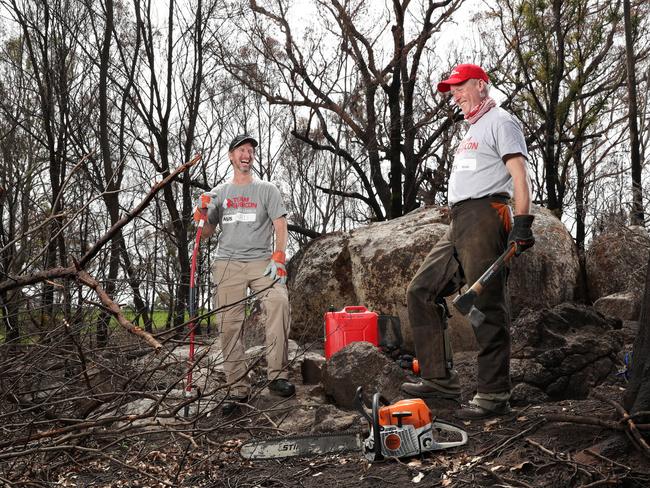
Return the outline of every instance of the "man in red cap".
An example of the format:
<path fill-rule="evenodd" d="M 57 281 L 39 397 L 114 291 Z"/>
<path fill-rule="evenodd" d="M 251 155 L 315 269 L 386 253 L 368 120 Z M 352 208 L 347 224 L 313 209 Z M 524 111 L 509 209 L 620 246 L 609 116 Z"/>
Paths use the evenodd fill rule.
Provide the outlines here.
<path fill-rule="evenodd" d="M 534 217 L 530 213 L 530 188 L 526 164 L 528 153 L 521 126 L 517 119 L 499 107 L 488 94 L 489 77 L 481 67 L 473 64 L 462 64 L 455 67 L 450 76 L 437 85 L 438 92 L 451 92 L 454 102 L 462 110 L 468 129 L 456 151 L 448 186 L 448 202 L 451 208 L 451 223 L 447 232 L 429 253 L 409 285 L 407 292 L 408 312 L 421 373 L 421 381 L 402 384 L 402 390 L 409 395 L 427 398 L 447 398 L 460 400 L 461 392 L 458 374 L 453 368 L 452 353 L 447 334 L 448 312 L 444 298 L 458 290 L 463 284 L 475 282 L 509 245 L 515 244 L 517 256 L 535 243 L 531 228 Z M 476 307 L 485 314 L 485 321 L 474 330 L 479 345 L 477 385 L 476 393 L 470 403 L 456 412 L 456 416 L 464 420 L 478 419 L 510 413 L 510 381 L 510 315 L 504 271 L 487 286 L 477 300 Z M 508 203 L 514 198 L 514 220 Z"/>
<path fill-rule="evenodd" d="M 230 415 L 249 398 L 250 386 L 242 336 L 247 288 L 257 294 L 265 310 L 266 348 L 268 387 L 272 393 L 285 397 L 293 396 L 296 388 L 288 379 L 288 338 L 290 327 L 290 311 L 286 286 L 285 251 L 288 236 L 287 213 L 278 188 L 271 183 L 254 178 L 252 170 L 255 158 L 256 139 L 246 133 L 233 138 L 229 146 L 229 157 L 233 170 L 233 180 L 216 187 L 202 196 L 200 206 L 207 209 L 207 220 L 204 224 L 203 237 L 210 237 L 218 225 L 221 230 L 212 276 L 217 292 L 216 301 L 220 311 L 217 315 L 224 360 L 223 365 L 231 393 L 222 406 L 223 415 Z M 198 208 L 194 220 L 201 218 Z"/>

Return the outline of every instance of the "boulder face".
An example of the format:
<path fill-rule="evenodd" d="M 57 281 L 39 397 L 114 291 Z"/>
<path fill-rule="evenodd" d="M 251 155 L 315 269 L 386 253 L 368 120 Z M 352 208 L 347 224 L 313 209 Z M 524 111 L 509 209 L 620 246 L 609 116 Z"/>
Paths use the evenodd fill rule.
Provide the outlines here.
<path fill-rule="evenodd" d="M 602 297 L 622 292 L 631 292 L 635 294 L 637 303 L 640 303 L 640 299 L 644 286 L 650 246 L 650 236 L 645 228 L 637 226 L 625 227 L 620 226 L 611 228 L 594 238 L 586 254 L 586 269 L 590 298 L 593 302 Z"/>
<path fill-rule="evenodd" d="M 524 310 L 514 323 L 512 329 L 512 343 L 511 376 L 513 384 L 513 402 L 535 401 L 540 398 L 563 399 L 571 398 L 576 399 L 585 398 L 593 387 L 599 384 L 614 371 L 617 360 L 617 355 L 623 346 L 622 324 L 620 320 L 606 317 L 590 307 L 566 303 L 555 307 L 536 311 Z"/>
<path fill-rule="evenodd" d="M 508 284 L 510 293 L 513 319 L 517 317 L 523 308 L 538 309 L 542 307 L 552 307 L 561 303 L 573 300 L 579 274 L 579 262 L 573 239 L 562 222 L 545 208 L 536 206 L 531 210 L 535 216 L 533 231 L 536 241 L 535 245 L 511 262 L 510 272 Z"/>
<path fill-rule="evenodd" d="M 300 342 L 323 340 L 323 315 L 332 305 L 340 310 L 344 306 L 359 303 L 354 286 L 352 284 L 351 263 L 348 245 L 349 236 L 341 233 L 334 233 L 312 240 L 309 245 L 290 260 L 288 267 L 291 313 L 291 336 Z"/>
<path fill-rule="evenodd" d="M 602 297 L 594 302 L 594 308 L 604 315 L 630 321 L 639 319 L 640 311 L 640 304 L 641 298 L 640 293 L 629 292 L 622 292 Z"/>
<path fill-rule="evenodd" d="M 323 341 L 323 315 L 331 305 L 338 310 L 348 305 L 363 305 L 376 313 L 399 316 L 405 351 L 414 351 L 406 303 L 406 291 L 408 284 L 433 246 L 445 233 L 449 224 L 447 207 L 423 207 L 395 220 L 375 223 L 346 233 L 331 234 L 314 240 L 289 262 L 289 284 L 292 313 L 292 337 L 299 341 Z M 578 275 L 578 262 L 571 237 L 559 220 L 546 210 L 536 207 L 533 228 L 537 241 L 536 245 L 514 261 L 509 280 L 514 315 L 524 307 L 553 306 L 572 299 Z M 455 351 L 476 350 L 477 344 L 468 320 L 451 309 L 451 296 L 448 301 L 453 316 L 450 320 L 450 339 Z"/>

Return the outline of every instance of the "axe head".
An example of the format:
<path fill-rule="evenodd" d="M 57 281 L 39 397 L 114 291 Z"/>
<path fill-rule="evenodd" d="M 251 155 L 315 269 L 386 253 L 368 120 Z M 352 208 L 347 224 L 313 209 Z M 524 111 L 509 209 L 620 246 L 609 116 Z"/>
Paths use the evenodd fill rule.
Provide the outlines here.
<path fill-rule="evenodd" d="M 473 327 L 477 328 L 481 325 L 485 318 L 485 316 L 481 311 L 477 309 L 474 303 L 479 294 L 470 288 L 466 293 L 458 296 L 453 300 L 453 305 L 462 315 L 467 316 Z"/>
<path fill-rule="evenodd" d="M 474 303 L 478 295 L 471 287 L 468 291 L 463 294 L 458 296 L 453 300 L 453 304 L 456 309 L 463 315 L 468 315 L 473 307 L 474 307 Z"/>
<path fill-rule="evenodd" d="M 485 314 L 478 309 L 474 306 L 472 306 L 470 311 L 467 316 L 471 324 L 474 328 L 478 328 L 482 324 L 485 319 Z"/>

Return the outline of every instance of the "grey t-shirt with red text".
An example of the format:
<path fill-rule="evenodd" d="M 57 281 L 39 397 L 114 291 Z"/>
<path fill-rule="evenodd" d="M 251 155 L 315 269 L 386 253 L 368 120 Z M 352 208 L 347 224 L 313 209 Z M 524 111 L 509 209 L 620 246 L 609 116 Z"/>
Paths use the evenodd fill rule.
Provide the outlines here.
<path fill-rule="evenodd" d="M 474 199 L 496 194 L 506 194 L 513 197 L 513 181 L 502 158 L 506 155 L 519 153 L 527 159 L 528 153 L 521 125 L 515 117 L 499 107 L 494 107 L 482 116 L 475 124 L 471 125 L 457 148 L 449 181 L 448 190 L 448 201 L 449 205 L 468 199 Z"/>
<path fill-rule="evenodd" d="M 273 225 L 272 221 L 287 214 L 279 191 L 275 185 L 269 182 L 257 180 L 245 185 L 239 185 L 228 183 L 219 185 L 207 193 L 212 198 L 208 208 L 208 221 L 214 225 L 219 225 L 221 232 L 218 239 L 218 247 L 216 259 L 221 260 L 253 261 L 263 259 L 269 259 L 273 251 Z"/>

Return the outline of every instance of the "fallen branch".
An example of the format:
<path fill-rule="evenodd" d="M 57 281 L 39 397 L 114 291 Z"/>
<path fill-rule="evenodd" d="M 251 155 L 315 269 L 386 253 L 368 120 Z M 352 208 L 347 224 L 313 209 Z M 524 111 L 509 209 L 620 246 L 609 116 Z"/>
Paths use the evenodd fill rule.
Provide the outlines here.
<path fill-rule="evenodd" d="M 78 269 L 83 269 L 113 237 L 116 233 L 130 222 L 144 210 L 159 191 L 172 182 L 175 176 L 186 171 L 200 160 L 201 155 L 197 154 L 192 160 L 180 166 L 161 181 L 155 184 L 139 205 L 129 212 L 121 219 L 117 222 L 77 261 L 77 265 L 66 267 L 59 267 L 32 274 L 27 276 L 17 277 L 11 277 L 4 281 L 0 282 L 0 294 L 13 289 L 20 288 L 38 283 L 47 280 L 76 277 Z"/>
<path fill-rule="evenodd" d="M 161 343 L 156 340 L 151 334 L 145 331 L 128 320 L 123 314 L 120 307 L 114 302 L 98 281 L 85 271 L 80 269 L 77 274 L 78 281 L 92 289 L 97 295 L 104 306 L 116 319 L 121 327 L 125 329 L 130 333 L 137 336 L 146 342 L 157 351 L 162 348 Z"/>
<path fill-rule="evenodd" d="M 617 462 L 596 452 L 591 449 L 585 449 L 584 453 L 585 452 L 590 455 L 597 458 L 616 466 L 620 467 L 629 471 L 633 469 L 623 464 Z"/>
<path fill-rule="evenodd" d="M 627 411 L 618 403 L 596 393 L 592 393 L 593 398 L 608 404 L 614 407 L 621 417 L 621 422 L 624 422 L 627 426 L 626 432 L 634 445 L 647 457 L 650 457 L 650 447 L 640 433 L 635 423 Z"/>
<path fill-rule="evenodd" d="M 579 416 L 560 414 L 547 414 L 543 417 L 550 422 L 557 422 L 572 423 L 604 427 L 611 430 L 621 431 L 625 430 L 626 427 L 617 422 L 609 421 L 593 417 Z"/>

